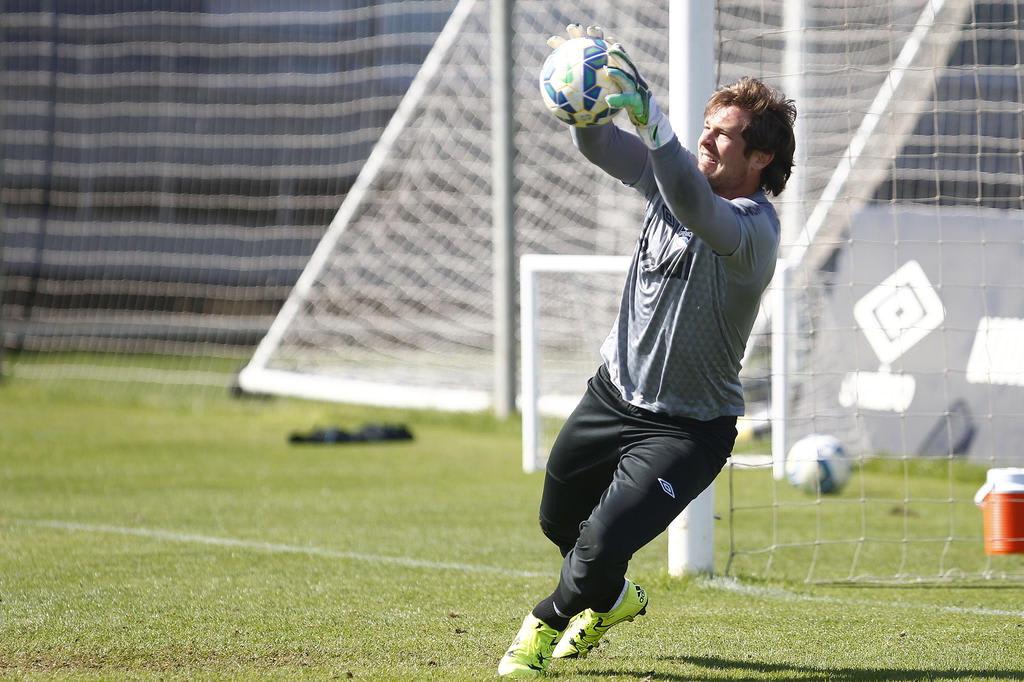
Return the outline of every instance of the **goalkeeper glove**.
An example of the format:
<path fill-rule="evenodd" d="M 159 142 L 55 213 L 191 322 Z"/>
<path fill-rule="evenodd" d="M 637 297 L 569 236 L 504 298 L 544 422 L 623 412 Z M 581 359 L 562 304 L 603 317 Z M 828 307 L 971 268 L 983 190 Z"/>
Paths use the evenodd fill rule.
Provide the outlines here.
<path fill-rule="evenodd" d="M 587 26 L 585 33 L 583 27 L 579 24 L 573 23 L 566 26 L 566 32 L 570 39 L 587 37 L 604 40 L 610 42 L 614 40 L 611 36 L 605 37 L 603 29 L 598 26 Z M 554 50 L 566 42 L 566 39 L 560 36 L 551 36 L 546 41 L 548 46 Z"/>
<path fill-rule="evenodd" d="M 671 140 L 674 134 L 668 119 L 661 111 L 648 85 L 633 62 L 627 54 L 621 44 L 616 43 L 609 49 L 609 56 L 623 67 L 606 66 L 609 75 L 621 89 L 621 93 L 607 95 L 605 99 L 609 106 L 625 109 L 640 138 L 649 149 L 657 149 Z"/>

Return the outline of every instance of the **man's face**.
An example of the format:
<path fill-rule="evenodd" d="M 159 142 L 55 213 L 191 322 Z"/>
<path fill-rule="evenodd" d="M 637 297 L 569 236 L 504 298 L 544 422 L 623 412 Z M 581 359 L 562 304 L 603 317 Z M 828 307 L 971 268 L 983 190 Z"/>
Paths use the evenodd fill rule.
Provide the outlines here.
<path fill-rule="evenodd" d="M 750 113 L 735 106 L 724 106 L 713 111 L 706 117 L 703 132 L 698 141 L 698 168 L 707 177 L 712 188 L 716 193 L 728 199 L 749 195 L 757 189 L 760 183 L 760 172 L 766 164 L 763 153 L 755 152 L 749 158 L 743 153 L 747 145 L 741 133 L 750 121 Z"/>

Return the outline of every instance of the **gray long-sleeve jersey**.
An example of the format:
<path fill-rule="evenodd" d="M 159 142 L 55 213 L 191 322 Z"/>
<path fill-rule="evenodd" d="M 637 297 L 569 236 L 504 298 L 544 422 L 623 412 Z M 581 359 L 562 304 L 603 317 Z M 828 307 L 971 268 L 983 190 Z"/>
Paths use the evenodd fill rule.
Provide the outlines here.
<path fill-rule="evenodd" d="M 754 322 L 761 296 L 773 276 L 779 240 L 779 219 L 763 192 L 729 201 L 715 194 L 691 154 L 675 139 L 651 152 L 637 137 L 608 124 L 599 128 L 572 129 L 574 143 L 586 158 L 617 179 L 640 192 L 647 201 L 642 230 L 634 250 L 615 324 L 600 351 L 610 375 L 626 401 L 651 411 L 702 420 L 743 414 L 744 404 L 739 372 L 747 340 Z"/>

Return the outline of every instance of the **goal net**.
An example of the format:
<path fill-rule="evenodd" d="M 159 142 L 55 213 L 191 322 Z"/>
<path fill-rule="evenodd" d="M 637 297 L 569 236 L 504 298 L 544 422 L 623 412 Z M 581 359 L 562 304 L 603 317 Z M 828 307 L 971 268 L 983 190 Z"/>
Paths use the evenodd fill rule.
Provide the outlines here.
<path fill-rule="evenodd" d="M 37 352 L 47 365 L 26 364 L 18 371 L 216 384 L 248 357 L 241 379 L 251 390 L 351 401 L 478 409 L 489 405 L 494 382 L 489 4 L 481 0 L 430 0 L 419 2 L 322 2 L 301 11 L 247 10 L 234 3 L 153 3 L 134 9 L 7 2 L 3 21 L 3 292 L 0 325 L 4 348 Z M 730 476 L 763 478 L 764 499 L 720 498 L 731 533 L 720 533 L 731 571 L 832 579 L 1009 574 L 1021 567 L 981 555 L 977 513 L 966 491 L 989 466 L 1020 466 L 1022 371 L 1019 359 L 1024 296 L 1016 262 L 1024 194 L 1022 5 L 992 0 L 799 1 L 721 0 L 715 4 L 717 83 L 754 75 L 796 97 L 799 112 L 797 174 L 776 204 L 782 215 L 788 318 L 761 317 L 743 368 L 752 416 L 768 410 L 772 354 L 783 356 L 787 389 L 771 447 L 780 452 L 809 433 L 839 437 L 856 466 L 842 495 L 807 498 L 774 477 L 767 459 L 738 461 Z M 535 76 L 548 50 L 544 40 L 571 21 L 605 24 L 625 43 L 664 104 L 669 103 L 669 2 L 516 0 L 513 19 L 516 253 L 624 257 L 634 248 L 641 199 L 580 159 L 562 126 L 539 109 Z M 538 404 L 551 408 L 551 429 L 594 368 L 621 283 L 618 275 L 547 272 L 538 278 Z M 176 357 L 174 378 L 163 370 L 167 356 Z"/>
<path fill-rule="evenodd" d="M 785 222 L 782 251 L 788 277 L 775 281 L 783 304 L 780 310 L 765 300 L 774 335 L 761 323 L 750 342 L 743 374 L 752 430 L 764 426 L 757 418 L 771 408 L 775 416 L 772 439 L 741 446 L 721 484 L 744 495 L 727 495 L 718 510 L 728 521 L 717 551 L 730 572 L 826 581 L 909 581 L 1024 577 L 1019 559 L 983 553 L 981 514 L 973 498 L 988 468 L 1022 466 L 1024 455 L 1018 448 L 1024 393 L 1024 365 L 1013 350 L 1022 343 L 1024 286 L 1012 262 L 1019 250 L 1022 201 L 1020 121 L 1023 108 L 1020 7 L 1001 4 L 915 2 L 890 5 L 803 3 L 798 18 L 732 2 L 718 4 L 720 82 L 751 72 L 797 96 L 801 115 L 799 177 L 778 201 Z M 582 390 L 615 310 L 574 300 L 565 291 L 619 291 L 600 263 L 555 256 L 522 265 L 531 293 L 520 312 L 538 327 L 524 338 L 524 468 L 538 468 L 567 409 L 566 388 Z M 810 434 L 833 434 L 843 444 L 852 474 L 838 494 L 805 493 L 781 477 L 788 448 Z M 773 382 L 785 398 L 768 401 Z M 563 335 L 586 342 L 576 349 Z"/>
<path fill-rule="evenodd" d="M 729 486 L 760 479 L 756 494 L 729 500 L 728 571 L 802 577 L 810 581 L 853 580 L 913 581 L 1024 576 L 1020 559 L 983 553 L 981 515 L 973 498 L 988 468 L 1022 466 L 1024 454 L 1019 448 L 1024 400 L 1024 366 L 1012 350 L 1023 342 L 1024 284 L 1011 262 L 1019 248 L 1024 194 L 1021 125 L 1024 102 L 1020 3 L 945 2 L 801 3 L 799 15 L 779 18 L 780 32 L 763 32 L 763 12 L 749 27 L 722 35 L 722 73 L 732 53 L 783 66 L 780 82 L 798 99 L 798 181 L 781 198 L 786 278 L 775 278 L 784 304 L 771 316 L 776 398 L 772 406 L 774 467 L 737 461 L 729 470 Z M 832 434 L 844 445 L 851 477 L 839 494 L 806 494 L 786 483 L 783 463 L 791 445 L 811 434 Z M 781 44 L 782 59 L 766 58 L 770 44 Z"/>
<path fill-rule="evenodd" d="M 371 158 L 282 311 L 240 378 L 243 388 L 333 399 L 457 409 L 482 409 L 491 402 L 494 370 L 492 267 L 489 4 L 476 0 L 460 0 Z M 629 250 L 640 200 L 625 188 L 611 186 L 597 169 L 579 163 L 563 125 L 538 110 L 536 74 L 548 50 L 545 39 L 571 21 L 604 22 L 650 67 L 650 80 L 663 90 L 667 89 L 667 5 L 648 3 L 549 3 L 519 0 L 513 16 L 515 130 L 515 250 L 520 253 L 620 254 Z"/>
<path fill-rule="evenodd" d="M 24 377 L 97 377 L 118 380 L 227 386 L 265 333 L 437 37 L 455 3 L 445 0 L 406 3 L 331 2 L 301 3 L 302 10 L 268 9 L 270 4 L 149 1 L 138 3 L 4 2 L 0 43 L 4 161 L 0 189 L 2 249 L 0 343 L 8 352 L 3 369 Z"/>

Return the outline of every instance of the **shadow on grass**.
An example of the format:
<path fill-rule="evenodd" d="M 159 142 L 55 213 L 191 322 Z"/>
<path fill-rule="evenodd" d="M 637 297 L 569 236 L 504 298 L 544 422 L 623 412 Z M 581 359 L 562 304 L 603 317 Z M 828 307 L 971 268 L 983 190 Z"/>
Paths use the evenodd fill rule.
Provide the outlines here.
<path fill-rule="evenodd" d="M 662 656 L 659 660 L 696 666 L 705 670 L 693 676 L 660 671 L 638 671 L 633 674 L 638 680 L 667 681 L 714 680 L 718 679 L 737 681 L 771 679 L 804 679 L 850 681 L 860 681 L 865 680 L 898 682 L 916 680 L 962 680 L 983 679 L 1024 680 L 1024 670 L 976 669 L 939 670 L 933 669 L 831 668 L 824 668 L 787 664 L 737 660 L 714 657 L 688 656 Z M 586 671 L 588 676 L 601 677 L 623 677 L 623 670 Z M 721 671 L 721 677 L 714 676 L 714 671 Z"/>

